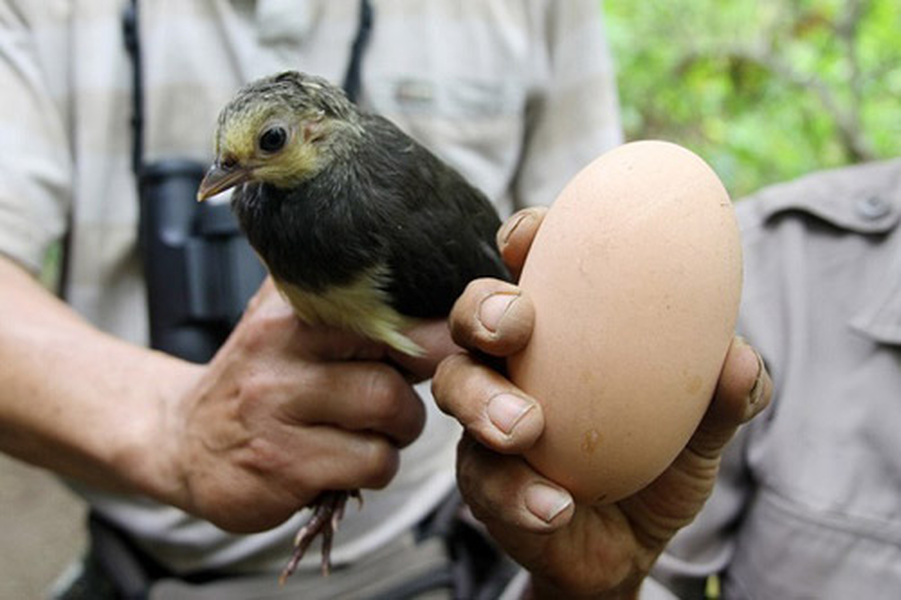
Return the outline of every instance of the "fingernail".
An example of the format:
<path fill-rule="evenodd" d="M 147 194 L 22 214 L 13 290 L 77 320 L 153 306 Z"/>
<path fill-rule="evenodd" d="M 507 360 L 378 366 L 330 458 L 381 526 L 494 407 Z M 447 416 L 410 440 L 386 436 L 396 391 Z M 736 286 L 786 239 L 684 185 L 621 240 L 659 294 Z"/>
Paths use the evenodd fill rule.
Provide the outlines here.
<path fill-rule="evenodd" d="M 489 296 L 482 301 L 479 311 L 479 318 L 483 326 L 491 332 L 496 332 L 502 319 L 509 307 L 518 295 L 510 293 L 496 293 Z"/>
<path fill-rule="evenodd" d="M 531 214 L 527 211 L 522 211 L 511 219 L 505 222 L 498 234 L 498 239 L 505 244 L 512 234 L 516 229 L 526 218 L 530 218 Z"/>
<path fill-rule="evenodd" d="M 534 483 L 526 490 L 524 500 L 527 509 L 538 518 L 547 523 L 551 522 L 572 504 L 572 498 L 567 494 L 560 490 L 541 483 Z"/>
<path fill-rule="evenodd" d="M 523 398 L 513 394 L 505 393 L 501 393 L 491 398 L 488 403 L 487 408 L 487 413 L 490 420 L 494 426 L 506 435 L 510 435 L 517 424 L 523 417 L 534 405 Z"/>
<path fill-rule="evenodd" d="M 759 353 L 756 350 L 752 349 L 758 362 L 758 371 L 753 385 L 750 391 L 750 396 L 749 401 L 751 406 L 755 405 L 759 402 L 763 395 L 765 387 L 764 376 L 765 378 L 765 368 L 763 360 Z"/>

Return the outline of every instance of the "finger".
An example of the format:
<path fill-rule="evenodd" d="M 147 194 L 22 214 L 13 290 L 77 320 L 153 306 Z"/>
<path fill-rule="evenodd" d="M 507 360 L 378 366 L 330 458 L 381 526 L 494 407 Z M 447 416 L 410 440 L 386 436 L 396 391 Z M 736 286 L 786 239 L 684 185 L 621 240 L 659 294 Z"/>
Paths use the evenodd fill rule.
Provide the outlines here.
<path fill-rule="evenodd" d="M 514 278 L 518 279 L 535 235 L 547 212 L 547 207 L 531 207 L 519 211 L 510 217 L 499 230 L 497 236 L 497 244 L 503 259 Z"/>
<path fill-rule="evenodd" d="M 321 426 L 306 428 L 300 435 L 296 430 L 289 433 L 295 437 L 294 450 L 283 454 L 283 462 L 279 470 L 288 480 L 282 483 L 291 486 L 296 482 L 298 489 L 335 490 L 360 488 L 379 489 L 388 485 L 398 471 L 400 461 L 398 448 L 383 436 L 370 432 L 351 432 L 335 427 Z"/>
<path fill-rule="evenodd" d="M 534 306 L 527 296 L 522 295 L 518 287 L 500 280 L 484 278 L 472 281 L 454 305 L 449 320 L 452 339 L 459 345 L 468 349 L 473 349 L 498 357 L 508 356 L 524 348 L 529 341 L 534 324 Z"/>
<path fill-rule="evenodd" d="M 271 277 L 267 277 L 254 295 L 249 301 L 246 309 L 235 331 L 249 337 L 246 341 L 253 346 L 259 346 L 272 345 L 272 339 L 280 339 L 291 334 L 295 328 L 297 319 L 292 309 L 277 290 Z"/>
<path fill-rule="evenodd" d="M 388 485 L 398 471 L 400 459 L 397 447 L 384 437 L 370 432 L 354 433 L 326 426 L 310 427 L 300 430 L 295 426 L 284 424 L 270 427 L 229 461 L 216 456 L 216 469 L 201 468 L 193 474 L 193 480 L 202 494 L 193 495 L 185 508 L 229 531 L 237 533 L 250 533 L 274 527 L 308 504 L 324 490 L 379 489 Z"/>
<path fill-rule="evenodd" d="M 772 384 L 757 352 L 739 338 L 734 339 L 727 356 L 713 400 L 699 426 L 686 447 L 677 457 L 669 469 L 633 498 L 621 502 L 621 508 L 629 515 L 635 531 L 642 539 L 645 545 L 657 549 L 662 548 L 674 533 L 691 521 L 704 504 L 715 484 L 721 456 L 726 446 L 741 425 L 760 413 L 770 401 Z"/>
<path fill-rule="evenodd" d="M 424 354 L 417 356 L 412 356 L 393 350 L 388 350 L 388 356 L 392 362 L 402 368 L 406 373 L 410 374 L 413 381 L 423 381 L 433 376 L 438 365 L 444 358 L 461 350 L 451 339 L 447 321 L 443 319 L 436 319 L 421 322 L 411 329 L 404 332 L 407 336 L 424 350 Z"/>
<path fill-rule="evenodd" d="M 458 481 L 462 495 L 477 518 L 487 524 L 510 527 L 521 533 L 550 533 L 568 524 L 574 512 L 574 501 L 569 493 L 537 473 L 522 458 L 493 454 L 470 436 L 464 435 L 458 447 Z"/>
<path fill-rule="evenodd" d="M 689 445 L 693 451 L 706 456 L 718 456 L 735 433 L 738 427 L 752 419 L 769 405 L 772 394 L 772 381 L 759 354 L 740 337 L 735 337 L 730 347 L 724 364 L 713 400 Z"/>
<path fill-rule="evenodd" d="M 521 453 L 532 446 L 543 431 L 544 421 L 540 405 L 497 372 L 475 361 L 470 355 L 461 353 L 450 357 L 440 364 L 432 384 L 433 395 L 439 408 L 459 421 L 470 435 L 480 443 L 496 452 L 508 454 Z"/>
<path fill-rule="evenodd" d="M 271 276 L 267 276 L 263 281 L 261 285 L 248 302 L 245 313 L 251 313 L 262 306 L 276 301 L 280 296 L 277 291 Z"/>
<path fill-rule="evenodd" d="M 372 340 L 350 331 L 321 325 L 310 325 L 297 320 L 296 349 L 300 355 L 313 360 L 322 361 L 345 361 L 356 360 L 373 361 L 382 360 L 387 357 L 387 350 L 384 344 Z"/>
<path fill-rule="evenodd" d="M 388 437 L 401 448 L 418 439 L 425 424 L 425 408 L 420 398 L 400 373 L 388 365 L 377 362 L 335 362 L 322 363 L 300 375 L 293 399 L 285 408 L 285 414 L 292 420 L 309 424 L 331 425 L 354 431 L 370 430 Z"/>

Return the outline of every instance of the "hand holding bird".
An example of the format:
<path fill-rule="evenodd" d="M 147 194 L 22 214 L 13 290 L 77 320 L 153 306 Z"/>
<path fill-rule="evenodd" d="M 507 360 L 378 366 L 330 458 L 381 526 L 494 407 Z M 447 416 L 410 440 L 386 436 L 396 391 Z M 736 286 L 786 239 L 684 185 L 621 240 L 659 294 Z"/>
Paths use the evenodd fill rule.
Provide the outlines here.
<path fill-rule="evenodd" d="M 325 490 L 359 487 L 382 488 L 392 480 L 398 466 L 400 449 L 413 442 L 422 432 L 426 411 L 406 377 L 386 363 L 385 346 L 336 329 L 304 325 L 267 279 L 224 346 L 208 365 L 187 365 L 185 376 L 166 385 L 178 388 L 166 396 L 167 403 L 158 413 L 135 421 L 138 426 L 160 428 L 160 434 L 149 436 L 154 442 L 154 464 L 139 463 L 134 476 L 162 473 L 152 480 L 162 482 L 148 494 L 200 516 L 231 532 L 253 532 L 279 525 Z M 419 342 L 433 347 L 435 327 L 430 324 L 413 332 Z M 422 364 L 424 372 L 435 367 Z"/>

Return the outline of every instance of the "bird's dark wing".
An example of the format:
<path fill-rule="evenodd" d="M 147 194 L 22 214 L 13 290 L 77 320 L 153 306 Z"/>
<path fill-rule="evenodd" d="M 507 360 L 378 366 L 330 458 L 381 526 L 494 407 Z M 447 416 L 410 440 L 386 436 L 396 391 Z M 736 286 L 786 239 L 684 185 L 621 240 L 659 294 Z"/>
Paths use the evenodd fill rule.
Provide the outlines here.
<path fill-rule="evenodd" d="M 375 166 L 367 175 L 371 180 L 368 192 L 371 201 L 401 209 L 390 216 L 390 240 L 387 244 L 391 277 L 389 291 L 396 309 L 403 314 L 416 317 L 430 318 L 446 316 L 457 298 L 471 280 L 481 277 L 510 278 L 496 247 L 495 236 L 501 222 L 491 202 L 456 171 L 382 117 L 371 116 L 366 121 L 368 131 L 379 144 L 367 146 L 380 157 L 368 157 L 361 163 Z"/>

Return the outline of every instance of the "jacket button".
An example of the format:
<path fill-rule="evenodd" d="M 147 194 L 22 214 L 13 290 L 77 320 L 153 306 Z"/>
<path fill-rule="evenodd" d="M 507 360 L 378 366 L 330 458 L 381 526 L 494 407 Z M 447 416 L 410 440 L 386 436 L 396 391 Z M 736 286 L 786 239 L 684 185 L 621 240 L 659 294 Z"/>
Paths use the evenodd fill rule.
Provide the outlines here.
<path fill-rule="evenodd" d="M 858 201 L 856 205 L 856 211 L 858 215 L 868 220 L 875 220 L 887 216 L 891 211 L 891 205 L 885 200 L 878 196 L 870 196 Z"/>

